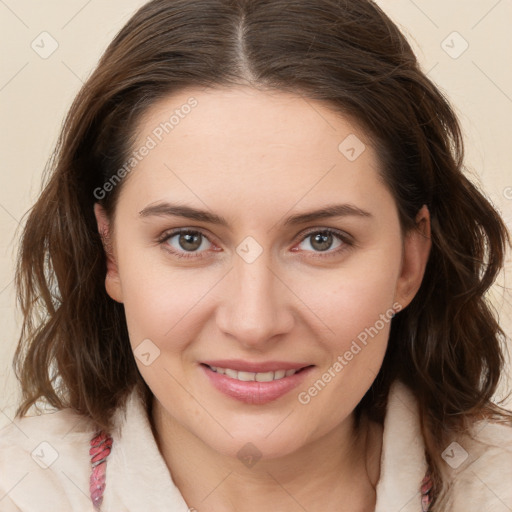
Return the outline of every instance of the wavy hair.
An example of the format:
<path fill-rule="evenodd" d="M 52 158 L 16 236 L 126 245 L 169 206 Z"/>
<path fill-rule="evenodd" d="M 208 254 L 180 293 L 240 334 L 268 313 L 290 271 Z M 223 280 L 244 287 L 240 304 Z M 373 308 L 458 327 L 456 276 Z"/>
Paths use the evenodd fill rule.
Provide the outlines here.
<path fill-rule="evenodd" d="M 445 97 L 421 70 L 410 45 L 395 24 L 371 0 L 153 0 L 138 10 L 112 41 L 67 113 L 54 153 L 46 165 L 42 194 L 30 211 L 23 229 L 16 272 L 17 297 L 24 319 L 13 365 L 24 393 L 16 415 L 22 416 L 41 399 L 56 408 L 70 407 L 109 430 L 115 410 L 124 405 L 130 389 L 141 388 L 148 406 L 151 392 L 137 369 L 129 341 L 123 306 L 112 300 L 105 291 L 106 259 L 93 212 L 94 202 L 100 202 L 112 219 L 122 182 L 98 201 L 94 193 L 117 173 L 133 149 L 136 125 L 145 111 L 159 99 L 188 87 L 226 87 L 243 84 L 262 89 L 291 92 L 306 98 L 325 101 L 334 110 L 357 121 L 370 137 L 382 163 L 382 178 L 395 198 L 403 233 L 415 228 L 415 215 L 424 203 L 431 213 L 432 247 L 421 288 L 409 306 L 393 317 L 388 347 L 380 372 L 355 411 L 357 419 L 363 413 L 382 423 L 389 387 L 396 378 L 404 382 L 418 399 L 427 459 L 432 469 L 435 496 L 443 493 L 443 462 L 440 456 L 453 433 L 468 431 L 475 419 L 492 418 L 511 421 L 512 413 L 492 402 L 505 362 L 505 336 L 485 295 L 501 269 L 510 239 L 505 224 L 488 200 L 464 174 L 463 143 L 459 122 Z"/>

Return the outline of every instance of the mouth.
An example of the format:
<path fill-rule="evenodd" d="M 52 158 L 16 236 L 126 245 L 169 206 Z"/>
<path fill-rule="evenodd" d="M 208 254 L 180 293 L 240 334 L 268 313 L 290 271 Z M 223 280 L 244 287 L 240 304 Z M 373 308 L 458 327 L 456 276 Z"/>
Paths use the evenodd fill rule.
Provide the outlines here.
<path fill-rule="evenodd" d="M 279 369 L 275 371 L 257 372 L 251 372 L 216 366 L 207 365 L 203 363 L 203 365 L 207 367 L 214 372 L 232 379 L 244 382 L 249 382 L 253 381 L 258 382 L 269 382 L 282 379 L 294 375 L 303 371 L 312 365 L 294 369 Z"/>
<path fill-rule="evenodd" d="M 238 361 L 215 362 L 201 363 L 200 367 L 213 387 L 229 398 L 248 404 L 261 405 L 274 401 L 287 394 L 299 385 L 313 369 L 315 365 L 306 365 L 294 363 L 271 362 L 263 364 Z"/>

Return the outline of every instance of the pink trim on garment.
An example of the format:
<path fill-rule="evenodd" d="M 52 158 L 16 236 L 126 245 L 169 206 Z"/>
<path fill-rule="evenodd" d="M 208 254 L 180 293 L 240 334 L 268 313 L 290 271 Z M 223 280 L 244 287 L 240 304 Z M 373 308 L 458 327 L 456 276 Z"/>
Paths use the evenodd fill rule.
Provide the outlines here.
<path fill-rule="evenodd" d="M 94 506 L 98 511 L 103 499 L 103 493 L 105 488 L 106 472 L 106 460 L 111 451 L 113 441 L 111 436 L 103 431 L 98 431 L 91 441 L 89 453 L 91 457 L 91 465 L 92 469 L 90 477 L 90 496 Z"/>
<path fill-rule="evenodd" d="M 94 436 L 90 443 L 90 450 L 92 471 L 90 478 L 90 494 L 93 505 L 98 511 L 103 499 L 103 494 L 106 483 L 106 463 L 108 455 L 110 454 L 113 441 L 111 436 L 103 431 L 99 431 Z M 428 512 L 432 500 L 431 491 L 433 486 L 430 473 L 428 470 L 421 484 L 420 490 L 422 498 L 421 497 L 422 512 Z"/>
<path fill-rule="evenodd" d="M 422 482 L 420 490 L 422 498 L 421 500 L 422 508 L 422 512 L 428 512 L 429 509 L 432 502 L 432 497 L 431 492 L 433 484 L 431 478 L 430 472 L 428 470 Z"/>

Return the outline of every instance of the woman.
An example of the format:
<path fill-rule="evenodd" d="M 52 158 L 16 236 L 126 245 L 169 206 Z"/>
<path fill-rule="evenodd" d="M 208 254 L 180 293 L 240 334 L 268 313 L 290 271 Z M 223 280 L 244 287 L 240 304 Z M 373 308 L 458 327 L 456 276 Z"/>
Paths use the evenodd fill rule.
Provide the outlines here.
<path fill-rule="evenodd" d="M 70 108 L 43 192 L 27 219 L 16 277 L 24 322 L 15 362 L 23 393 L 16 423 L 4 430 L 0 446 L 2 506 L 9 510 L 131 510 L 419 511 L 506 510 L 512 506 L 510 486 L 512 451 L 511 413 L 491 402 L 503 369 L 503 333 L 484 297 L 502 266 L 509 237 L 500 215 L 462 173 L 463 149 L 459 125 L 448 103 L 421 71 L 408 44 L 395 25 L 370 1 L 155 0 L 142 7 L 118 34 Z M 24 416 L 41 399 L 58 411 L 34 417 Z"/>

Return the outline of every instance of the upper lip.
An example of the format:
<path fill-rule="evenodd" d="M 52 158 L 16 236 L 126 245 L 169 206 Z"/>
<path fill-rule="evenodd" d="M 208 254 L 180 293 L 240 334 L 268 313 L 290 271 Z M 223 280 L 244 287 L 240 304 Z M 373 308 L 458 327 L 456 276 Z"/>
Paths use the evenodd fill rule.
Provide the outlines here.
<path fill-rule="evenodd" d="M 243 371 L 256 373 L 260 373 L 281 370 L 300 369 L 311 365 L 302 363 L 281 361 L 252 362 L 236 359 L 230 360 L 215 360 L 203 361 L 202 363 L 212 367 L 217 367 L 231 369 L 238 371 Z"/>

